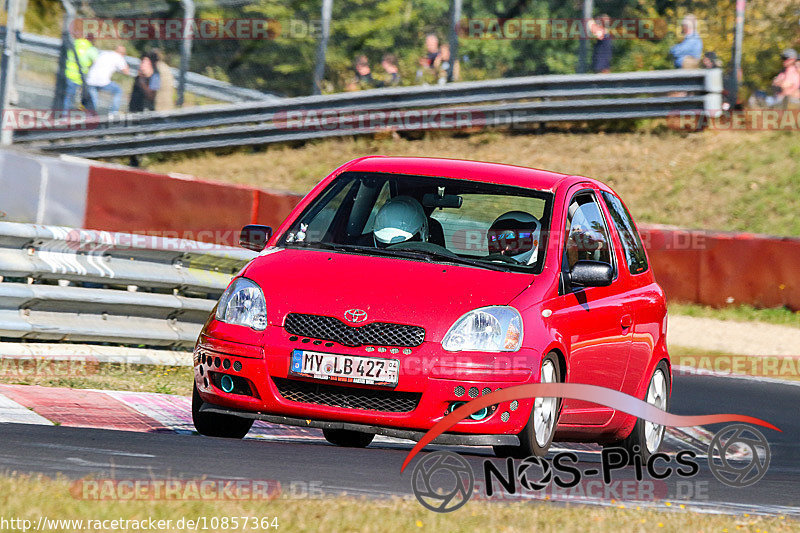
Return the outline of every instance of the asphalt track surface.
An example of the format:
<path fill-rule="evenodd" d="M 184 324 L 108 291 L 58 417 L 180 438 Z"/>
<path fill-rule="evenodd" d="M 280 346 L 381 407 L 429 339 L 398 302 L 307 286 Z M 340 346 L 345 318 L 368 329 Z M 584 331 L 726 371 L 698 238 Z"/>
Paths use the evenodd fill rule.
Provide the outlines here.
<path fill-rule="evenodd" d="M 239 441 L 169 433 L 148 433 L 2 423 L 0 433 L 0 471 L 63 475 L 75 479 L 90 475 L 99 478 L 113 477 L 117 479 L 200 478 L 279 480 L 285 494 L 302 497 L 310 488 L 332 494 L 346 493 L 376 497 L 410 494 L 411 467 L 401 474 L 400 467 L 412 444 L 373 444 L 367 450 L 338 448 L 322 442 L 289 442 L 254 440 Z M 686 493 L 686 480 L 670 478 L 656 491 L 662 499 L 722 502 L 749 509 L 800 515 L 800 385 L 706 376 L 680 375 L 675 377 L 671 411 L 680 414 L 738 413 L 759 417 L 781 428 L 783 433 L 762 429 L 773 451 L 767 475 L 752 487 L 731 489 L 715 479 L 704 458 L 698 458 L 700 472 L 690 480 L 694 490 L 705 491 L 699 498 Z M 459 452 L 470 462 L 477 477 L 482 477 L 482 462 L 491 456 L 488 448 L 444 447 L 431 446 L 425 450 L 445 449 Z M 580 469 L 598 468 L 600 460 L 597 452 L 580 452 Z M 614 480 L 633 479 L 633 468 L 614 472 Z M 612 491 L 608 498 L 626 499 Z M 706 427 L 714 432 L 725 425 Z M 778 511 L 776 506 L 796 507 Z M 679 481 L 685 485 L 679 495 Z"/>

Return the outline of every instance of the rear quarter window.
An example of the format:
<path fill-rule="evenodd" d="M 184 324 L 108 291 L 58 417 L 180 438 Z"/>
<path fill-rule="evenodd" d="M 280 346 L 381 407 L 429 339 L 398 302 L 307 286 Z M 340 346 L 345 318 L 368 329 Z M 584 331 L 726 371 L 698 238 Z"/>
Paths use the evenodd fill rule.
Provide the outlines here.
<path fill-rule="evenodd" d="M 619 235 L 630 273 L 635 275 L 648 271 L 648 266 L 646 254 L 639 235 L 637 231 L 632 218 L 620 199 L 608 192 L 603 192 L 602 195 L 605 203 L 609 211 L 614 225 Z"/>

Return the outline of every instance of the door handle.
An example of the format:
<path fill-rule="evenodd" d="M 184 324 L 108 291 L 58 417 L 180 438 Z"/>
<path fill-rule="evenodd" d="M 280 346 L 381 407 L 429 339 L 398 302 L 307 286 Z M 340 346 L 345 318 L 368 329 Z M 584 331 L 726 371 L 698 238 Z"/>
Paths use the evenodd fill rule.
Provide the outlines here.
<path fill-rule="evenodd" d="M 633 323 L 633 319 L 631 314 L 626 314 L 621 317 L 621 321 L 620 323 L 622 328 L 626 329 L 631 327 Z"/>

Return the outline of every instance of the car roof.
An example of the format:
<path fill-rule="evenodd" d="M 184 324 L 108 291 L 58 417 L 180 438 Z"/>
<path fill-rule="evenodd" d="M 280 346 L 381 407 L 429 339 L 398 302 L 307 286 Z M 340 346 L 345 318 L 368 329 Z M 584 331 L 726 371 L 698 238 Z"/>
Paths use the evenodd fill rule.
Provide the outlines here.
<path fill-rule="evenodd" d="M 582 182 L 590 182 L 605 188 L 599 181 L 584 177 L 506 164 L 442 158 L 370 156 L 353 161 L 341 170 L 348 171 L 377 172 L 464 179 L 544 190 L 554 191 L 558 186 Z"/>

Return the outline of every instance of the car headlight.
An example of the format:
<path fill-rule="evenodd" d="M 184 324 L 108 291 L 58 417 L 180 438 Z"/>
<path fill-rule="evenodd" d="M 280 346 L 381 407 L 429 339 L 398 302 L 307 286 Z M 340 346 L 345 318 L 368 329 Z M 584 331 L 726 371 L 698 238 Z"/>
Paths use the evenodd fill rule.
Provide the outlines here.
<path fill-rule="evenodd" d="M 224 323 L 246 326 L 256 330 L 264 330 L 266 326 L 266 305 L 262 290 L 256 283 L 246 278 L 240 277 L 230 284 L 221 297 L 217 306 L 216 319 Z"/>
<path fill-rule="evenodd" d="M 523 334 L 523 328 L 521 315 L 516 309 L 506 306 L 490 306 L 473 310 L 464 315 L 453 324 L 445 336 L 442 342 L 443 349 L 449 351 L 482 351 L 491 352 L 518 351 L 521 345 Z"/>

